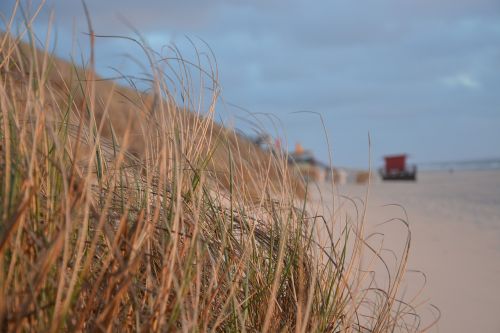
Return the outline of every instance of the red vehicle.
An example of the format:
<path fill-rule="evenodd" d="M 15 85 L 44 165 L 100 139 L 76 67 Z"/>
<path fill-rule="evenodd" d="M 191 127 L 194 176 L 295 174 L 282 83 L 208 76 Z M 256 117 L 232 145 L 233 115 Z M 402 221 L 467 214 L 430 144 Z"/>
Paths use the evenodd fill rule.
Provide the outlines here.
<path fill-rule="evenodd" d="M 380 169 L 380 173 L 383 180 L 409 180 L 416 181 L 416 176 L 417 170 L 416 165 L 408 166 L 406 165 L 406 161 L 407 155 L 402 154 L 400 155 L 393 155 L 384 157 L 385 163 L 385 167 Z"/>

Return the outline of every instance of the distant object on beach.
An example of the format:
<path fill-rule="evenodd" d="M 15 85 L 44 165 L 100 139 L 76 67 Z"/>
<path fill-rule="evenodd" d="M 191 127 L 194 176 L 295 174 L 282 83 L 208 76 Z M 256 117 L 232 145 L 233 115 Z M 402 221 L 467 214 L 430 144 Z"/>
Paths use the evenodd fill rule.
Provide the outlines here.
<path fill-rule="evenodd" d="M 399 155 L 392 155 L 384 157 L 385 162 L 385 166 L 379 170 L 381 176 L 383 180 L 401 180 L 416 181 L 416 176 L 417 170 L 416 165 L 407 166 L 406 163 L 407 154 L 401 154 Z"/>
<path fill-rule="evenodd" d="M 370 172 L 368 171 L 359 171 L 356 173 L 355 180 L 356 184 L 367 184 L 370 178 Z"/>
<path fill-rule="evenodd" d="M 321 182 L 325 180 L 327 176 L 327 172 L 325 166 L 321 163 L 315 159 L 314 154 L 309 150 L 304 149 L 300 143 L 297 143 L 295 147 L 295 151 L 289 154 L 289 161 L 295 168 L 302 177 L 307 181 Z"/>
<path fill-rule="evenodd" d="M 289 154 L 289 162 L 302 177 L 307 181 L 322 182 L 332 180 L 332 176 L 335 184 L 341 185 L 347 183 L 347 172 L 342 169 L 334 168 L 316 159 L 312 151 L 303 148 L 303 146 L 298 142 L 295 147 L 295 151 Z"/>

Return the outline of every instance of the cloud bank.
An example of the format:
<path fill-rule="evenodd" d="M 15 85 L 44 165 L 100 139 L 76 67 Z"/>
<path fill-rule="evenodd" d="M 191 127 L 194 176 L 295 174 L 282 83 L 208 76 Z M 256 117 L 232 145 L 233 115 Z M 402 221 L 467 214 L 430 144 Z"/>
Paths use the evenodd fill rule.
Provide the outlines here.
<path fill-rule="evenodd" d="M 304 1 L 300 0 L 278 1 L 173 1 L 133 0 L 109 1 L 87 0 L 96 32 L 104 34 L 132 34 L 124 19 L 141 32 L 155 49 L 160 50 L 163 45 L 174 43 L 185 53 L 192 52 L 185 36 L 205 40 L 216 54 L 225 100 L 254 112 L 273 113 L 281 119 L 291 146 L 298 141 L 312 148 L 322 160 L 327 158 L 327 149 L 319 118 L 309 113 L 295 113 L 301 109 L 320 113 L 324 119 L 328 135 L 333 141 L 334 163 L 362 167 L 368 164 L 368 148 L 367 137 L 370 132 L 375 165 L 382 154 L 407 152 L 417 161 L 449 160 L 500 156 L 500 130 L 500 2 L 491 0 L 426 0 Z M 73 31 L 86 31 L 83 11 L 78 1 L 52 0 L 48 2 L 36 28 L 41 34 L 47 26 L 52 8 L 55 13 L 55 26 L 62 45 L 57 51 L 63 56 L 69 56 Z M 138 70 L 121 56 L 126 52 L 139 57 L 139 50 L 123 46 L 122 42 L 106 40 L 98 43 L 99 63 L 105 73 L 108 66 L 122 66 L 125 72 Z M 0 5 L 0 11 L 7 14 L 14 1 L 8 0 Z"/>

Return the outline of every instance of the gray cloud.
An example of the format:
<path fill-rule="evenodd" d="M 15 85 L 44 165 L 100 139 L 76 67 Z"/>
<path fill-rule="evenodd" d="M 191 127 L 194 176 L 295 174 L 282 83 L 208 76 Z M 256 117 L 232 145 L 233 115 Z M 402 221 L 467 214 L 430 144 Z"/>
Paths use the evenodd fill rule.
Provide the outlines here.
<path fill-rule="evenodd" d="M 372 136 L 374 156 L 400 151 L 409 152 L 416 160 L 459 159 L 500 155 L 493 142 L 500 142 L 500 44 L 500 3 L 496 0 L 364 0 L 307 1 L 303 0 L 275 1 L 174 1 L 133 0 L 111 1 L 87 0 L 96 31 L 103 34 L 132 34 L 119 18 L 124 17 L 148 39 L 154 49 L 159 50 L 163 44 L 176 43 L 186 56 L 193 56 L 193 50 L 184 36 L 201 37 L 216 53 L 225 100 L 257 112 L 272 112 L 282 118 L 291 144 L 300 140 L 317 151 L 321 158 L 326 159 L 326 146 L 319 135 L 321 127 L 315 117 L 307 114 L 289 114 L 298 110 L 312 110 L 323 114 L 329 133 L 334 139 L 334 150 L 339 164 L 366 165 L 368 130 Z M 80 1 L 50 0 L 46 8 L 53 8 L 56 14 L 55 24 L 61 40 L 60 55 L 69 56 L 73 20 L 79 32 L 86 30 Z M 104 73 L 111 64 L 131 73 L 138 69 L 125 60 L 116 61 L 118 55 L 125 53 L 141 58 L 140 50 L 123 42 L 105 40 L 98 43 L 99 63 Z M 41 32 L 47 27 L 48 13 L 46 9 L 40 18 L 37 30 Z M 13 0 L 0 3 L 0 12 L 6 13 Z"/>

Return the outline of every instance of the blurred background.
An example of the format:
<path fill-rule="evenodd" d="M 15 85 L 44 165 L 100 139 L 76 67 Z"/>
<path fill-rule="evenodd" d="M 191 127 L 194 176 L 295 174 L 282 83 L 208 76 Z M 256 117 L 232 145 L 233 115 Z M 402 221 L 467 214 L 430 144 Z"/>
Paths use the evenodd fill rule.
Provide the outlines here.
<path fill-rule="evenodd" d="M 383 165 L 382 155 L 406 152 L 412 162 L 424 168 L 443 167 L 498 167 L 500 158 L 500 2 L 496 0 L 431 0 L 299 1 L 226 1 L 86 0 L 96 34 L 134 36 L 133 28 L 140 32 L 152 49 L 161 53 L 170 45 L 175 45 L 183 56 L 191 60 L 196 55 L 191 40 L 201 52 L 214 51 L 223 95 L 219 110 L 219 120 L 250 135 L 255 135 L 253 114 L 258 113 L 262 119 L 276 114 L 278 132 L 269 120 L 264 120 L 264 130 L 291 150 L 298 143 L 310 150 L 318 160 L 328 163 L 328 147 L 319 114 L 323 119 L 333 152 L 333 165 L 354 168 L 367 168 L 369 156 L 368 133 L 371 138 L 372 163 L 376 167 Z M 80 1 L 48 0 L 34 26 L 35 33 L 42 39 L 52 24 L 52 46 L 57 55 L 80 62 L 82 52 L 88 52 L 86 19 Z M 97 70 L 103 77 L 116 77 L 117 71 L 140 77 L 145 59 L 140 48 L 130 41 L 98 38 L 96 44 Z M 1 0 L 0 7 L 3 19 L 11 12 L 15 0 Z M 32 0 L 31 11 L 41 2 Z"/>

